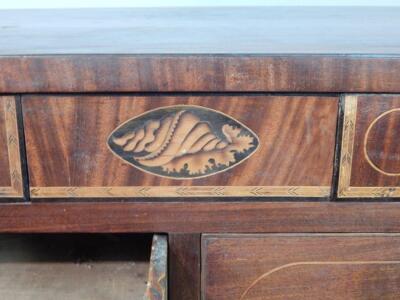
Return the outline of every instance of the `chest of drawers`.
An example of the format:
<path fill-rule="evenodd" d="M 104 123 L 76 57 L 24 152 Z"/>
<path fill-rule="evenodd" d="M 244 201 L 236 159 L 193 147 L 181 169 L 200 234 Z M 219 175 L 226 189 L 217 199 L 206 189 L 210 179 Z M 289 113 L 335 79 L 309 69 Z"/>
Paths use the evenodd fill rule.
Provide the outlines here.
<path fill-rule="evenodd" d="M 120 233 L 163 233 L 168 235 L 168 250 L 164 244 L 153 252 L 148 298 L 165 299 L 169 290 L 169 299 L 398 299 L 400 283 L 400 204 L 400 46 L 397 39 L 399 9 L 291 8 L 206 8 L 200 9 L 160 9 L 69 11 L 0 12 L 0 232 L 26 233 L 95 232 Z M 373 14 L 375 22 L 364 23 Z M 168 252 L 168 281 L 165 271 Z"/>

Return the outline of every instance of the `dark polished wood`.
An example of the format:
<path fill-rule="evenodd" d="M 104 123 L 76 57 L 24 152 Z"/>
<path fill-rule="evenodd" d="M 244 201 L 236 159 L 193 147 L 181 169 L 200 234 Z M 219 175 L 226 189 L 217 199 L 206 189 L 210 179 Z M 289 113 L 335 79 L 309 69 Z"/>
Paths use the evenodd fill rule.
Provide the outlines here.
<path fill-rule="evenodd" d="M 169 286 L 170 287 L 169 294 L 169 300 L 179 300 L 183 299 L 188 300 L 200 300 L 200 275 L 201 271 L 200 266 L 201 248 L 200 250 L 201 234 L 187 234 L 178 233 L 169 235 Z"/>
<path fill-rule="evenodd" d="M 353 162 L 353 169 L 351 181 L 351 186 L 400 186 L 400 144 L 399 140 L 400 136 L 400 96 L 373 95 L 373 96 L 358 96 L 357 117 L 355 140 Z M 367 163 L 367 156 L 376 169 Z M 364 151 L 364 145 L 366 149 L 366 154 Z M 371 130 L 367 133 L 368 127 Z"/>
<path fill-rule="evenodd" d="M 0 205 L 0 232 L 168 232 L 172 233 L 231 232 L 246 233 L 291 232 L 400 232 L 400 203 L 339 203 L 317 202 L 276 202 L 264 203 L 260 202 L 238 203 L 162 203 L 68 203 L 4 204 Z"/>
<path fill-rule="evenodd" d="M 400 235 L 375 235 L 368 234 L 364 235 L 205 235 L 202 239 L 202 291 L 204 300 L 225 299 L 254 300 L 272 299 L 397 299 L 400 292 Z"/>
<path fill-rule="evenodd" d="M 130 198 L 161 197 L 329 197 L 332 179 L 338 102 L 337 97 L 307 96 L 234 95 L 182 96 L 54 96 L 35 95 L 23 97 L 23 111 L 31 194 L 32 198 L 126 197 Z M 187 118 L 177 119 L 171 142 L 160 155 L 156 150 L 147 155 L 158 154 L 153 159 L 134 161 L 134 157 L 141 158 L 140 150 L 130 146 L 136 139 L 125 140 L 126 146 L 119 141 L 125 137 L 146 130 L 146 136 L 137 141 L 137 146 L 153 136 L 150 126 L 142 127 L 150 121 L 163 123 L 155 134 L 157 138 L 162 135 L 162 127 L 172 115 L 175 119 L 184 110 Z M 185 136 L 181 131 L 191 126 L 208 124 L 207 135 L 212 135 L 215 141 L 222 141 L 210 150 L 204 150 L 209 144 L 189 154 L 191 150 L 183 143 L 195 135 L 196 126 L 181 143 L 177 141 Z M 181 144 L 185 152 L 168 152 L 170 144 Z M 215 148 L 229 139 L 225 138 L 226 133 L 234 139 L 220 149 Z M 200 107 L 204 110 L 194 115 L 189 111 Z M 240 153 L 243 158 L 232 156 L 233 151 Z M 134 122 L 134 127 L 129 129 L 129 122 Z M 161 107 L 167 107 L 160 111 L 153 112 Z M 175 157 L 171 162 L 163 161 Z M 172 112 L 179 105 L 185 105 Z M 191 173 L 198 176 L 191 179 Z M 153 117 L 145 117 L 152 113 Z"/>
<path fill-rule="evenodd" d="M 400 9 L 396 7 L 247 7 L 165 8 L 43 10 L 28 10 L 0 11 L 0 38 L 1 42 L 0 55 L 59 54 L 68 54 L 101 53 L 105 54 L 160 53 L 203 53 L 207 54 L 224 53 L 267 53 L 362 54 L 388 54 L 399 53 L 400 45 L 398 34 Z"/>
<path fill-rule="evenodd" d="M 346 197 L 370 197 L 381 198 L 400 197 L 400 97 L 399 95 L 382 95 L 347 95 L 345 98 L 344 123 L 342 143 L 339 196 Z"/>
<path fill-rule="evenodd" d="M 166 279 L 170 274 L 170 299 L 199 300 L 202 288 L 204 299 L 283 299 L 397 299 L 400 292 L 400 202 L 391 201 L 399 194 L 399 159 L 400 43 L 398 36 L 400 8 L 257 8 L 236 8 L 34 11 L 0 11 L 0 197 L 11 191 L 14 200 L 26 194 L 28 203 L 0 204 L 0 233 L 122 232 L 137 233 L 161 232 L 169 235 L 169 269 L 167 275 L 166 251 L 153 251 L 147 296 L 158 300 L 167 294 Z M 199 148 L 190 143 L 203 131 L 177 131 L 191 122 L 210 126 L 192 127 L 209 130 L 212 140 Z M 205 155 L 189 157 L 200 150 L 219 150 L 218 161 Z M 149 134 L 166 138 L 152 151 Z M 229 133 L 240 127 L 241 132 L 233 135 L 239 143 L 223 130 L 222 123 Z M 181 111 L 181 104 L 189 105 L 187 111 Z M 13 125 L 3 129 L 8 118 Z M 362 197 L 377 197 L 375 203 Z M 161 135 L 162 124 L 169 131 Z"/>
<path fill-rule="evenodd" d="M 328 92 L 332 93 L 345 92 L 400 92 L 399 81 L 400 55 L 377 56 L 373 55 L 270 55 L 266 54 L 260 55 L 149 55 L 90 55 L 4 56 L 0 58 L 0 93 L 24 93 L 99 92 L 268 92 Z"/>

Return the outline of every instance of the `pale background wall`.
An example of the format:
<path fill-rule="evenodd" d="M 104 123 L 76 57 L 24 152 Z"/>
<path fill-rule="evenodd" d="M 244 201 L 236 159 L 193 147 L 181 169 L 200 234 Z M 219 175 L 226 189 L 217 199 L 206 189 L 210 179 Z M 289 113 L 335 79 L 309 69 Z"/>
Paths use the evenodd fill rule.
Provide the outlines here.
<path fill-rule="evenodd" d="M 84 8 L 107 7 L 163 7 L 186 6 L 194 7 L 201 6 L 275 6 L 279 5 L 288 6 L 370 6 L 400 6 L 400 0 L 345 0 L 0 0 L 0 9 L 14 9 L 37 8 Z"/>

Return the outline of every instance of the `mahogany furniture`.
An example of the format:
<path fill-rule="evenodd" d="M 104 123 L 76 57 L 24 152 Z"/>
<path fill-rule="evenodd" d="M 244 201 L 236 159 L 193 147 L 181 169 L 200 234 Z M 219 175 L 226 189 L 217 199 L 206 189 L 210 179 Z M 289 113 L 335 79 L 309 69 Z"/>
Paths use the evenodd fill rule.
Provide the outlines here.
<path fill-rule="evenodd" d="M 168 237 L 168 248 L 161 237 L 155 240 L 147 297 L 153 299 L 168 299 L 178 300 L 207 299 L 397 299 L 400 292 L 400 202 L 400 45 L 398 37 L 400 9 L 396 8 L 225 8 L 39 11 L 0 11 L 0 142 L 0 232 L 17 233 L 123 233 L 165 233 Z"/>

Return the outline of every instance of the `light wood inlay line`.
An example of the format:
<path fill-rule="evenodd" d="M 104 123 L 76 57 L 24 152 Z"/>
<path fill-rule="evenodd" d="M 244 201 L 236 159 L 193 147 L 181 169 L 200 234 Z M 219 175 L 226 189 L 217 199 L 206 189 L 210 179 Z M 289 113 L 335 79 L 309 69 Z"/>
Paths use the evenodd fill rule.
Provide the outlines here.
<path fill-rule="evenodd" d="M 325 197 L 329 196 L 331 190 L 330 186 L 170 186 L 166 187 L 150 186 L 128 186 L 124 187 L 34 187 L 30 189 L 32 198 L 55 198 L 92 197 L 128 197 L 132 198 L 139 197 L 208 197 L 257 197 L 274 196 L 278 197 L 282 196 L 289 197 Z"/>
<path fill-rule="evenodd" d="M 244 291 L 240 298 L 240 300 L 246 299 L 246 296 L 251 289 L 258 283 L 262 280 L 276 272 L 293 267 L 297 266 L 320 265 L 377 265 L 400 264 L 400 261 L 337 261 L 317 262 L 311 261 L 313 262 L 296 262 L 283 265 L 275 268 L 265 273 L 252 282 L 248 288 Z"/>
<path fill-rule="evenodd" d="M 372 162 L 371 158 L 369 156 L 367 149 L 368 138 L 371 130 L 378 121 L 384 117 L 392 113 L 396 112 L 400 112 L 400 108 L 395 108 L 397 109 L 392 109 L 383 113 L 376 118 L 369 126 L 366 132 L 364 139 L 364 143 L 363 147 L 365 159 L 366 159 L 370 166 L 380 173 L 387 176 L 400 176 L 400 173 L 395 173 L 387 172 L 379 168 L 376 164 Z"/>
<path fill-rule="evenodd" d="M 351 178 L 354 150 L 354 143 L 357 120 L 357 111 L 358 95 L 347 95 L 345 98 L 345 106 L 343 130 L 342 145 L 342 150 L 340 160 L 339 183 L 338 192 L 338 197 L 349 198 L 357 198 L 366 197 L 370 198 L 393 197 L 400 197 L 400 188 L 395 186 L 390 186 L 380 187 L 374 186 L 370 187 L 356 186 L 351 186 Z M 372 162 L 371 162 L 366 154 L 365 144 L 366 142 L 366 138 L 364 138 L 364 155 L 361 159 L 366 159 L 371 166 L 377 171 L 382 172 L 374 167 Z M 369 125 L 366 135 L 367 136 L 369 131 L 376 121 L 383 116 L 395 110 L 390 110 L 390 111 L 380 115 L 376 120 Z"/>
<path fill-rule="evenodd" d="M 356 127 L 358 96 L 354 95 L 347 95 L 345 98 L 345 103 L 344 120 L 342 141 L 339 176 L 338 197 L 343 198 L 368 197 L 370 198 L 391 197 L 400 197 L 400 188 L 395 186 L 377 187 L 378 186 L 368 187 L 357 187 L 351 186 L 351 179 L 352 167 L 354 152 L 354 144 Z M 365 145 L 366 141 L 364 138 L 364 156 L 358 159 L 366 159 L 372 167 L 374 165 L 370 162 L 366 154 Z M 388 113 L 394 111 L 392 110 L 379 116 L 369 127 L 365 136 L 367 136 L 370 129 L 377 120 Z M 374 167 L 375 170 L 381 172 Z"/>
<path fill-rule="evenodd" d="M 357 96 L 346 96 L 345 99 L 344 120 L 342 140 L 339 181 L 338 196 L 341 197 L 347 197 L 348 188 L 350 187 L 351 172 L 353 155 L 354 140 L 356 119 L 357 107 Z"/>
<path fill-rule="evenodd" d="M 5 118 L 5 123 L 7 139 L 7 143 L 9 162 L 11 185 L 11 187 L 0 187 L 0 195 L 10 197 L 21 197 L 23 194 L 23 186 L 21 170 L 19 139 L 17 120 L 16 106 L 14 97 L 3 97 L 4 112 Z"/>
<path fill-rule="evenodd" d="M 347 189 L 346 196 L 349 197 L 368 197 L 372 198 L 391 197 L 400 197 L 400 188 L 396 187 L 350 187 Z"/>

